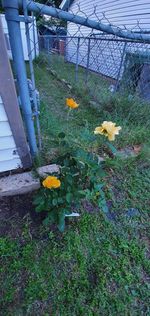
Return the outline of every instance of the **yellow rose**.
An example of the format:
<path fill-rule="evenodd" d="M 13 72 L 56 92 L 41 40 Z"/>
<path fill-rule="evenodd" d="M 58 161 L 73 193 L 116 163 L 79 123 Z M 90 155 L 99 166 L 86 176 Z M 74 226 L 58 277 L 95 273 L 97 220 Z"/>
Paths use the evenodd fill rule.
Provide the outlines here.
<path fill-rule="evenodd" d="M 108 136 L 109 141 L 114 141 L 115 139 L 115 135 L 118 135 L 120 130 L 121 130 L 121 127 L 120 126 L 116 127 L 116 123 L 105 121 L 104 121 L 101 126 L 95 128 L 94 134 L 98 134 L 105 135 L 107 138 Z"/>
<path fill-rule="evenodd" d="M 45 188 L 52 189 L 59 188 L 61 186 L 61 182 L 60 181 L 57 177 L 53 176 L 48 176 L 42 183 L 42 184 Z"/>
<path fill-rule="evenodd" d="M 67 98 L 66 101 L 66 105 L 71 108 L 74 109 L 79 107 L 79 103 L 78 105 L 72 98 Z"/>

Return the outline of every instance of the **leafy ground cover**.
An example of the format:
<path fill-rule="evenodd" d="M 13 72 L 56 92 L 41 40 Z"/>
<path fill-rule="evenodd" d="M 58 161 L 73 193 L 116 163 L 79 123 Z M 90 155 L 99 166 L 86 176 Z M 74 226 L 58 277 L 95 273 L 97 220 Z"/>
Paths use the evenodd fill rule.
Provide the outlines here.
<path fill-rule="evenodd" d="M 45 163 L 53 162 L 59 153 L 56 144 L 56 135 L 66 128 L 66 117 L 65 98 L 70 96 L 75 98 L 80 105 L 74 115 L 69 121 L 69 127 L 73 137 L 81 143 L 85 141 L 84 128 L 87 124 L 91 132 L 104 120 L 112 120 L 122 127 L 122 131 L 115 143 L 117 149 L 121 148 L 139 146 L 140 150 L 138 155 L 125 158 L 106 159 L 105 167 L 107 171 L 107 176 L 106 180 L 107 186 L 106 192 L 109 209 L 107 216 L 85 203 L 80 211 L 81 215 L 79 219 L 73 220 L 68 220 L 66 230 L 62 235 L 55 231 L 53 226 L 51 231 L 41 225 L 41 215 L 35 214 L 31 196 L 7 198 L 2 198 L 0 206 L 0 225 L 1 237 L 0 241 L 1 263 L 1 310 L 0 315 L 39 315 L 45 316 L 52 315 L 56 316 L 101 315 L 149 315 L 150 282 L 149 222 L 150 154 L 149 148 L 150 142 L 150 136 L 149 119 L 150 105 L 135 99 L 130 99 L 117 95 L 111 99 L 109 94 L 97 104 L 93 103 L 93 97 L 89 97 L 87 88 L 74 86 L 70 89 L 47 69 L 48 65 L 38 60 L 38 64 L 35 68 L 37 85 L 41 96 L 41 122 L 42 138 L 44 147 L 40 160 Z M 60 62 L 58 75 L 67 81 L 68 71 L 64 72 Z M 68 66 L 70 77 L 73 71 L 72 65 Z"/>

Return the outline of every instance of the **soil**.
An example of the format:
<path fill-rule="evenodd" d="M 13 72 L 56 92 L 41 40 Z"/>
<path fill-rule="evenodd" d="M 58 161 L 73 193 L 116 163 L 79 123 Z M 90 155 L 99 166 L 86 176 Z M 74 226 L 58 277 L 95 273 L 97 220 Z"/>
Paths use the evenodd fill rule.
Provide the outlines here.
<path fill-rule="evenodd" d="M 35 207 L 32 202 L 34 197 L 35 193 L 6 197 L 0 198 L 0 237 L 5 236 L 10 236 L 14 239 L 18 237 L 22 239 L 24 233 L 25 227 L 27 224 L 32 237 L 36 239 L 39 238 L 45 239 L 47 235 L 45 230 L 44 236 L 39 233 L 43 226 L 42 224 L 43 220 L 46 216 L 46 212 L 39 213 L 35 212 Z M 90 201 L 83 200 L 82 206 L 85 212 L 92 213 L 99 212 L 99 208 L 94 206 Z M 50 225 L 50 229 L 54 231 L 57 229 L 55 225 Z M 69 220 L 67 218 L 65 223 L 67 224 Z M 77 210 L 73 208 L 73 211 Z"/>
<path fill-rule="evenodd" d="M 42 220 L 44 219 L 45 214 L 38 214 L 35 212 L 35 208 L 32 202 L 33 198 L 33 194 L 26 194 L 28 195 L 23 195 L 7 197 L 0 198 L 0 237 L 3 236 L 11 236 L 15 238 L 21 234 L 22 234 L 22 230 L 25 224 L 25 223 L 30 222 L 31 231 L 32 230 L 34 230 L 42 224 Z"/>

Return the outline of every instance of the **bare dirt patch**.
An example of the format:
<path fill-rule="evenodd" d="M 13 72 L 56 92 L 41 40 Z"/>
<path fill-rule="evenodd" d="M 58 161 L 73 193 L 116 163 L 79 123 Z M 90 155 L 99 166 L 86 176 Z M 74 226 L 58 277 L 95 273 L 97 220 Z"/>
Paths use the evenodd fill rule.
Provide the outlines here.
<path fill-rule="evenodd" d="M 14 238 L 18 237 L 22 233 L 22 229 L 25 224 L 25 219 L 29 219 L 31 226 L 32 229 L 35 229 L 35 227 L 39 227 L 42 222 L 44 215 L 45 214 L 37 214 L 35 211 L 34 206 L 32 203 L 33 198 L 33 194 L 29 194 L 25 195 L 21 195 L 9 197 L 6 197 L 0 198 L 0 236 L 10 236 Z"/>

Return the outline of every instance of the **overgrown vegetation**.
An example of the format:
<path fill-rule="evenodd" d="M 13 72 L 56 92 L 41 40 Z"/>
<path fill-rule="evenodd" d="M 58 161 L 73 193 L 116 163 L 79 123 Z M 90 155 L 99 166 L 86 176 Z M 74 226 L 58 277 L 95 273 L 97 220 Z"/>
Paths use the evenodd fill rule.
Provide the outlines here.
<path fill-rule="evenodd" d="M 1 263 L 1 315 L 39 315 L 45 316 L 52 315 L 56 316 L 105 315 L 149 315 L 149 275 L 150 271 L 149 256 L 149 198 L 150 176 L 150 134 L 149 121 L 150 105 L 138 100 L 124 97 L 117 95 L 111 98 L 109 93 L 99 99 L 98 105 L 88 94 L 83 86 L 77 87 L 72 86 L 71 90 L 48 70 L 46 63 L 39 63 L 35 68 L 37 85 L 41 96 L 41 120 L 42 138 L 44 147 L 41 157 L 41 162 L 48 163 L 56 161 L 59 152 L 56 142 L 56 134 L 66 130 L 65 120 L 66 116 L 65 101 L 66 97 L 75 97 L 80 106 L 68 124 L 74 139 L 80 143 L 85 142 L 84 132 L 87 122 L 90 132 L 104 120 L 113 121 L 122 127 L 122 131 L 116 140 L 115 144 L 118 149 L 132 147 L 136 154 L 126 157 L 110 158 L 104 147 L 99 144 L 100 155 L 106 155 L 105 167 L 107 171 L 106 184 L 106 194 L 109 211 L 105 216 L 94 207 L 84 202 L 80 210 L 81 215 L 79 219 L 68 221 L 66 230 L 61 236 L 54 230 L 39 225 L 35 228 L 29 214 L 28 205 L 26 211 L 27 215 L 21 220 L 21 224 L 14 218 L 8 219 L 10 228 L 8 233 L 0 239 Z M 73 65 L 69 65 L 69 76 L 73 75 Z M 7 220 L 1 219 L 1 229 Z M 65 79 L 65 73 L 59 69 L 61 76 Z M 90 150 L 90 143 L 87 138 L 87 146 Z"/>
<path fill-rule="evenodd" d="M 46 55 L 42 55 L 37 61 L 35 68 L 35 73 L 38 87 L 40 91 L 40 95 L 42 104 L 41 113 L 41 122 L 43 142 L 43 156 L 46 161 L 50 162 L 53 156 L 58 155 L 56 140 L 58 133 L 63 130 L 66 131 L 66 116 L 67 108 L 65 108 L 65 99 L 68 97 L 74 97 L 80 105 L 79 109 L 68 123 L 69 127 L 68 127 L 75 139 L 81 144 L 86 141 L 84 131 L 88 123 L 89 133 L 93 133 L 94 128 L 99 125 L 104 121 L 112 121 L 123 128 L 115 143 L 118 149 L 123 148 L 127 146 L 142 145 L 148 157 L 149 156 L 150 134 L 150 124 L 149 120 L 150 114 L 150 105 L 142 100 L 134 96 L 134 97 L 123 96 L 119 93 L 113 95 L 109 90 L 110 83 L 102 78 L 98 75 L 93 73 L 89 74 L 88 86 L 84 85 L 85 73 L 85 69 L 79 67 L 78 80 L 78 84 L 75 84 L 75 65 L 63 62 L 62 57 L 58 58 L 56 64 L 56 56 L 47 57 Z M 55 69 L 57 77 L 50 71 Z M 67 88 L 66 82 L 70 83 L 70 89 Z M 89 94 L 89 90 L 94 92 L 92 96 Z M 87 143 L 90 147 L 91 142 L 87 139 Z M 43 114 L 47 112 L 47 116 Z"/>

